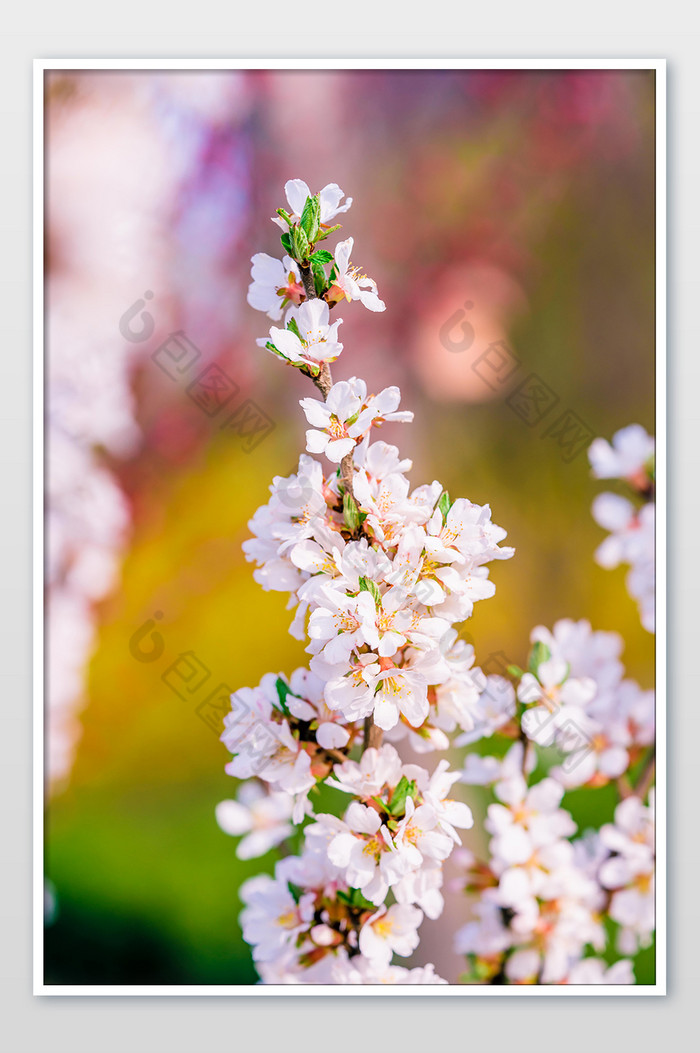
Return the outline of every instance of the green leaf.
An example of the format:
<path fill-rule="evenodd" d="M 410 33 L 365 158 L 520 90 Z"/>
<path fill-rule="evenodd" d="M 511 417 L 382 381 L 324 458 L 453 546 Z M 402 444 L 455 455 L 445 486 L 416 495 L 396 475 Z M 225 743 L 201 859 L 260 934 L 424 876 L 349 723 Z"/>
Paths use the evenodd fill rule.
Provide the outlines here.
<path fill-rule="evenodd" d="M 336 893 L 337 899 L 350 906 L 364 910 L 369 910 L 375 914 L 377 907 L 364 897 L 360 890 L 355 888 L 349 888 L 348 892 L 339 889 Z"/>
<path fill-rule="evenodd" d="M 301 226 L 293 227 L 292 236 L 293 256 L 299 262 L 304 261 L 308 255 L 310 247 L 309 241 L 304 230 Z"/>
<path fill-rule="evenodd" d="M 315 240 L 319 241 L 323 240 L 336 231 L 336 230 L 341 229 L 341 224 L 338 224 L 326 229 L 321 229 Z"/>
<path fill-rule="evenodd" d="M 513 677 L 519 679 L 524 675 L 524 671 L 518 666 L 513 664 L 508 666 L 507 669 L 508 674 Z"/>
<path fill-rule="evenodd" d="M 283 247 L 288 255 L 292 255 L 293 251 L 292 240 L 289 232 L 286 232 L 281 235 L 281 242 Z"/>
<path fill-rule="evenodd" d="M 449 511 L 451 507 L 451 503 L 448 491 L 444 491 L 441 496 L 438 502 L 438 507 L 442 514 L 444 520 L 446 520 Z"/>
<path fill-rule="evenodd" d="M 541 641 L 537 641 L 534 645 L 530 654 L 528 667 L 530 672 L 536 675 L 540 665 L 551 657 L 551 652 L 548 646 Z"/>
<path fill-rule="evenodd" d="M 353 497 L 350 493 L 346 492 L 343 495 L 343 514 L 345 523 L 348 529 L 354 534 L 358 529 L 361 522 L 358 507 Z"/>
<path fill-rule="evenodd" d="M 360 591 L 366 591 L 371 594 L 378 610 L 381 606 L 381 595 L 378 587 L 375 582 L 365 577 L 360 577 L 359 580 Z"/>
<path fill-rule="evenodd" d="M 313 273 L 315 289 L 318 296 L 321 297 L 326 290 L 326 276 L 323 264 L 318 262 L 313 255 L 310 259 L 312 272 Z"/>
<path fill-rule="evenodd" d="M 291 331 L 303 342 L 300 330 L 299 330 L 297 322 L 294 318 L 290 318 L 287 324 L 287 329 Z"/>
<path fill-rule="evenodd" d="M 301 896 L 303 892 L 303 888 L 294 884 L 288 880 L 287 885 L 290 893 L 297 904 L 300 902 Z"/>
<path fill-rule="evenodd" d="M 320 195 L 314 195 L 307 197 L 301 216 L 300 224 L 308 240 L 311 244 L 316 240 L 320 229 Z"/>
<path fill-rule="evenodd" d="M 294 222 L 291 216 L 283 209 L 279 208 L 276 211 L 279 216 L 285 220 L 290 228 L 292 227 Z"/>
<path fill-rule="evenodd" d="M 287 683 L 282 678 L 278 677 L 276 681 L 276 687 L 279 703 L 283 713 L 287 716 L 292 716 L 286 702 L 287 696 L 292 693 L 291 689 Z"/>
<path fill-rule="evenodd" d="M 332 261 L 334 259 L 333 254 L 325 250 L 319 249 L 310 255 L 310 260 L 318 262 L 325 265 Z"/>
<path fill-rule="evenodd" d="M 414 797 L 417 789 L 415 781 L 409 781 L 405 775 L 403 775 L 394 790 L 391 800 L 387 806 L 388 812 L 393 816 L 399 816 L 405 814 L 407 797 Z"/>

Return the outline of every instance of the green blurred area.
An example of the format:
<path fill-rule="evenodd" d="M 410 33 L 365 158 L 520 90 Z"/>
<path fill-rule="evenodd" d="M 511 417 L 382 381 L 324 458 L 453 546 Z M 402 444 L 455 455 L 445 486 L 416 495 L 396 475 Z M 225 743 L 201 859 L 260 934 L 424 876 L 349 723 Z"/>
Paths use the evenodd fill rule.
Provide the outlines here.
<path fill-rule="evenodd" d="M 296 404 L 297 388 L 269 355 L 258 380 L 275 400 L 277 429 L 250 454 L 215 429 L 199 453 L 178 469 L 154 456 L 139 486 L 133 537 L 117 592 L 100 607 L 99 639 L 89 671 L 82 737 L 69 784 L 47 807 L 46 864 L 57 898 L 57 915 L 46 936 L 47 983 L 253 983 L 257 978 L 238 926 L 239 886 L 245 878 L 271 866 L 271 860 L 237 861 L 234 841 L 221 832 L 213 819 L 216 802 L 234 795 L 236 783 L 223 772 L 228 756 L 215 731 L 196 710 L 217 687 L 253 686 L 269 670 L 289 672 L 309 657 L 289 634 L 285 595 L 261 590 L 240 550 L 250 516 L 265 501 L 272 476 L 290 472 L 303 445 L 304 422 Z M 405 405 L 417 411 L 414 427 L 381 434 L 414 457 L 413 486 L 439 478 L 452 495 L 491 505 L 494 521 L 506 529 L 516 557 L 491 566 L 497 595 L 479 604 L 464 630 L 474 642 L 480 665 L 496 654 L 524 666 L 531 628 L 565 617 L 588 618 L 596 629 L 616 630 L 624 637 L 627 673 L 646 687 L 653 685 L 653 638 L 641 628 L 636 606 L 625 591 L 625 570 L 603 571 L 592 560 L 603 534 L 590 517 L 591 498 L 604 487 L 590 479 L 585 450 L 568 464 L 556 442 L 544 435 L 549 420 L 571 407 L 594 434 L 607 436 L 634 420 L 654 431 L 653 122 L 649 86 L 641 86 L 629 113 L 644 131 L 634 162 L 643 167 L 637 185 L 603 155 L 590 157 L 564 174 L 564 188 L 555 201 L 536 200 L 525 219 L 538 233 L 528 237 L 529 311 L 518 316 L 509 335 L 526 372 L 535 372 L 557 393 L 557 411 L 536 427 L 527 427 L 502 397 L 484 403 L 442 402 L 425 395 L 409 361 L 397 352 L 390 382 L 402 384 Z M 442 163 L 445 189 L 452 171 L 461 172 L 463 200 L 472 219 L 490 192 L 491 155 L 516 154 L 523 142 L 522 122 L 506 115 L 466 141 L 449 132 L 425 131 Z M 383 194 L 391 186 L 390 208 L 412 210 L 417 192 L 406 160 L 378 142 L 364 209 L 365 241 L 379 231 L 367 254 L 377 261 L 391 256 Z M 611 820 L 616 802 L 613 789 L 568 793 L 565 802 L 582 830 Z M 210 673 L 197 691 L 177 693 L 162 679 L 182 655 L 194 656 Z M 428 232 L 454 225 L 454 203 L 426 192 L 416 225 Z M 388 283 L 396 288 L 402 268 L 413 268 L 404 280 L 408 290 L 420 288 L 422 257 L 401 258 L 401 228 L 396 229 Z M 138 661 L 129 648 L 133 636 L 151 618 L 165 645 L 154 661 Z M 653 982 L 654 958 L 649 948 L 636 961 L 638 983 Z M 484 794 L 464 789 L 477 814 L 483 812 Z M 339 376 L 351 375 L 352 344 L 348 341 Z M 421 298 L 407 295 L 402 309 L 421 313 Z M 374 351 L 364 347 L 364 373 L 371 371 Z M 396 321 L 396 348 L 406 335 Z"/>

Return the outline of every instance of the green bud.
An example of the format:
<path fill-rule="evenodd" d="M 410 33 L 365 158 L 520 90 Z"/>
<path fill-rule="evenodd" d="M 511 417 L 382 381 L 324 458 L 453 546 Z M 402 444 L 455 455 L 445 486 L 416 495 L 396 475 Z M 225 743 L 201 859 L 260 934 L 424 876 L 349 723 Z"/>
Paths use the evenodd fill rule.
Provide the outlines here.
<path fill-rule="evenodd" d="M 310 247 L 308 239 L 304 230 L 301 226 L 293 227 L 292 234 L 293 257 L 300 262 L 307 259 Z"/>
<path fill-rule="evenodd" d="M 359 580 L 360 591 L 368 591 L 375 601 L 375 605 L 378 610 L 381 606 L 381 595 L 375 582 L 365 577 L 360 577 Z"/>
<path fill-rule="evenodd" d="M 358 507 L 352 495 L 346 492 L 343 496 L 343 510 L 344 520 L 347 527 L 354 535 L 360 526 L 361 521 Z"/>
<path fill-rule="evenodd" d="M 534 645 L 530 654 L 528 667 L 530 672 L 536 676 L 540 665 L 551 657 L 551 652 L 548 646 L 541 641 L 537 641 Z"/>
<path fill-rule="evenodd" d="M 327 285 L 326 276 L 323 264 L 317 261 L 314 254 L 310 259 L 315 289 L 317 296 L 322 297 L 326 290 Z"/>
<path fill-rule="evenodd" d="M 392 816 L 404 815 L 406 808 L 406 801 L 408 797 L 413 798 L 416 793 L 416 785 L 415 781 L 409 781 L 404 774 L 395 788 L 390 802 L 386 808 Z"/>
<path fill-rule="evenodd" d="M 444 520 L 446 520 L 449 511 L 451 507 L 451 503 L 448 491 L 444 491 L 441 496 L 438 502 L 438 507 L 442 514 Z"/>
<path fill-rule="evenodd" d="M 301 215 L 301 226 L 311 244 L 317 239 L 320 229 L 320 195 L 308 196 Z"/>

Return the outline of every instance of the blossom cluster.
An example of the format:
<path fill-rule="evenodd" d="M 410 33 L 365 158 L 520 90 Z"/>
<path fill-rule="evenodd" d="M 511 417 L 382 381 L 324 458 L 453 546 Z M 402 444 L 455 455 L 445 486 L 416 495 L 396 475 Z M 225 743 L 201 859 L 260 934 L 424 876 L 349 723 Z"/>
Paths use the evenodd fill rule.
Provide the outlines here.
<path fill-rule="evenodd" d="M 623 643 L 618 633 L 593 631 L 587 621 L 561 620 L 551 631 L 541 626 L 534 629 L 531 638 L 534 645 L 530 664 L 531 672 L 523 673 L 516 693 L 524 708 L 520 724 L 526 735 L 541 747 L 556 746 L 564 760 L 549 773 L 567 789 L 585 785 L 597 788 L 623 775 L 654 742 L 655 699 L 653 690 L 642 690 L 634 680 L 624 679 L 624 669 L 619 659 Z"/>
<path fill-rule="evenodd" d="M 478 898 L 473 919 L 455 933 L 455 950 L 467 956 L 469 967 L 468 982 L 531 984 L 635 983 L 631 959 L 621 959 L 609 970 L 599 958 L 585 956 L 589 947 L 600 956 L 607 948 L 605 916 L 617 924 L 617 951 L 630 956 L 651 942 L 654 925 L 654 845 L 653 790 L 648 808 L 635 794 L 618 804 L 613 822 L 576 839 L 577 827 L 570 813 L 560 806 L 565 787 L 549 775 L 532 785 L 527 782 L 532 766 L 520 742 L 514 744 L 493 774 L 495 802 L 489 806 L 485 827 L 491 835 L 488 864 L 478 863 L 472 853 L 462 849 L 458 858 L 463 875 L 457 886 Z"/>
<path fill-rule="evenodd" d="M 275 323 L 257 343 L 310 379 L 322 396 L 299 401 L 308 426 L 296 473 L 273 478 L 268 502 L 254 513 L 244 551 L 262 588 L 287 593 L 292 635 L 305 642 L 309 665 L 288 676 L 272 673 L 234 694 L 222 739 L 233 756 L 226 771 L 243 782 L 236 799 L 220 803 L 216 818 L 224 831 L 239 838 L 238 855 L 246 860 L 277 849 L 275 872 L 254 877 L 243 885 L 241 925 L 263 984 L 444 984 L 432 965 L 397 964 L 417 952 L 421 924 L 438 920 L 445 909 L 444 863 L 454 854 L 464 872 L 458 887 L 477 899 L 471 920 L 457 933 L 456 951 L 469 957 L 468 983 L 634 983 L 630 959 L 606 965 L 606 918 L 618 928 L 619 954 L 631 955 L 650 940 L 653 923 L 653 837 L 650 806 L 644 805 L 654 733 L 654 695 L 625 677 L 620 636 L 569 620 L 533 630 L 528 668 L 509 667 L 508 676 L 486 676 L 476 663 L 475 648 L 458 634 L 477 602 L 495 595 L 488 564 L 514 555 L 488 506 L 452 498 L 439 481 L 411 487 L 409 460 L 375 433 L 382 425 L 411 422 L 396 386 L 372 393 L 358 376 L 333 383 L 330 368 L 343 351 L 334 309 L 345 300 L 383 311 L 376 284 L 351 263 L 352 237 L 330 250 L 320 247 L 352 203 L 334 183 L 314 195 L 300 179 L 286 184 L 287 208 L 276 210 L 284 257 L 254 255 L 248 303 Z M 582 837 L 562 798 L 569 789 L 610 784 L 624 792 L 612 823 Z M 491 837 L 488 863 L 478 863 L 460 841 L 475 819 L 462 794 L 477 786 L 493 789 L 484 829 Z M 424 765 L 404 761 L 398 747 L 408 746 L 419 756 L 479 742 L 493 744 L 491 752 L 469 753 L 461 772 L 444 759 Z M 627 440 L 591 456 L 598 468 L 633 477 Z"/>
<path fill-rule="evenodd" d="M 650 632 L 655 632 L 655 442 L 640 425 L 634 424 L 618 431 L 613 437 L 612 444 L 601 438 L 595 440 L 588 451 L 594 475 L 599 479 L 620 479 L 632 492 L 635 501 L 619 493 L 605 492 L 595 498 L 592 511 L 596 522 L 610 533 L 595 552 L 596 561 L 607 570 L 623 564 L 628 565 L 627 586 L 630 594 L 638 603 L 642 625 Z"/>

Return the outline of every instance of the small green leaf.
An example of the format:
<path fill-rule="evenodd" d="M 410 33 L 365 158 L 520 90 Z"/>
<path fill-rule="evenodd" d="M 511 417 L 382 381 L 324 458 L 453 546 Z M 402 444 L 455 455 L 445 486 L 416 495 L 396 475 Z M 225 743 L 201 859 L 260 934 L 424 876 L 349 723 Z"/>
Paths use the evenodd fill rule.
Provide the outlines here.
<path fill-rule="evenodd" d="M 369 910 L 374 914 L 376 911 L 376 905 L 364 897 L 360 889 L 352 888 L 349 890 L 351 894 L 350 899 L 351 905 L 362 910 Z"/>
<path fill-rule="evenodd" d="M 536 675 L 540 665 L 551 657 L 551 652 L 548 646 L 541 641 L 537 641 L 532 648 L 529 658 L 529 663 L 528 667 L 530 672 Z"/>
<path fill-rule="evenodd" d="M 279 703 L 283 713 L 287 716 L 292 716 L 286 702 L 287 696 L 292 693 L 288 684 L 279 676 L 276 681 L 276 687 Z"/>
<path fill-rule="evenodd" d="M 326 290 L 326 276 L 323 264 L 318 262 L 313 255 L 310 259 L 312 272 L 313 273 L 315 289 L 318 296 L 321 297 Z"/>
<path fill-rule="evenodd" d="M 361 522 L 358 507 L 353 497 L 350 493 L 346 492 L 343 495 L 343 514 L 345 523 L 349 531 L 354 534 L 358 529 Z"/>
<path fill-rule="evenodd" d="M 311 244 L 316 240 L 319 233 L 320 225 L 320 199 L 319 195 L 308 196 L 301 215 L 300 224 Z"/>
<path fill-rule="evenodd" d="M 292 255 L 293 251 L 292 240 L 289 232 L 286 232 L 281 235 L 281 243 L 287 254 Z"/>
<path fill-rule="evenodd" d="M 341 229 L 341 224 L 338 224 L 326 229 L 322 228 L 319 233 L 315 240 L 319 241 L 323 240 L 336 231 L 336 230 Z"/>
<path fill-rule="evenodd" d="M 524 671 L 520 667 L 516 665 L 508 665 L 507 670 L 508 674 L 512 677 L 519 679 L 524 675 Z"/>
<path fill-rule="evenodd" d="M 302 336 L 296 321 L 292 316 L 287 323 L 287 329 L 291 331 L 303 342 Z"/>
<path fill-rule="evenodd" d="M 325 265 L 331 262 L 334 258 L 332 254 L 326 250 L 319 249 L 310 255 L 310 260 L 318 262 Z"/>
<path fill-rule="evenodd" d="M 294 900 L 297 905 L 300 901 L 303 891 L 302 887 L 298 886 L 294 884 L 290 881 L 287 882 L 288 889 Z"/>
<path fill-rule="evenodd" d="M 409 781 L 405 775 L 403 775 L 394 790 L 391 800 L 387 806 L 388 812 L 393 816 L 399 816 L 404 814 L 406 809 L 406 801 L 408 797 L 414 798 L 416 791 L 416 785 L 415 781 Z"/>
<path fill-rule="evenodd" d="M 279 207 L 276 211 L 279 216 L 285 220 L 290 228 L 292 227 L 294 222 L 291 216 L 283 209 Z"/>
<path fill-rule="evenodd" d="M 378 587 L 375 582 L 365 577 L 360 577 L 359 580 L 360 591 L 365 591 L 371 594 L 378 610 L 381 606 L 381 595 Z"/>
<path fill-rule="evenodd" d="M 451 503 L 448 491 L 444 491 L 441 496 L 438 502 L 438 507 L 442 514 L 444 520 L 446 520 L 449 511 L 451 507 Z"/>
<path fill-rule="evenodd" d="M 655 454 L 652 454 L 645 464 L 645 469 L 649 479 L 653 482 L 655 482 Z"/>

